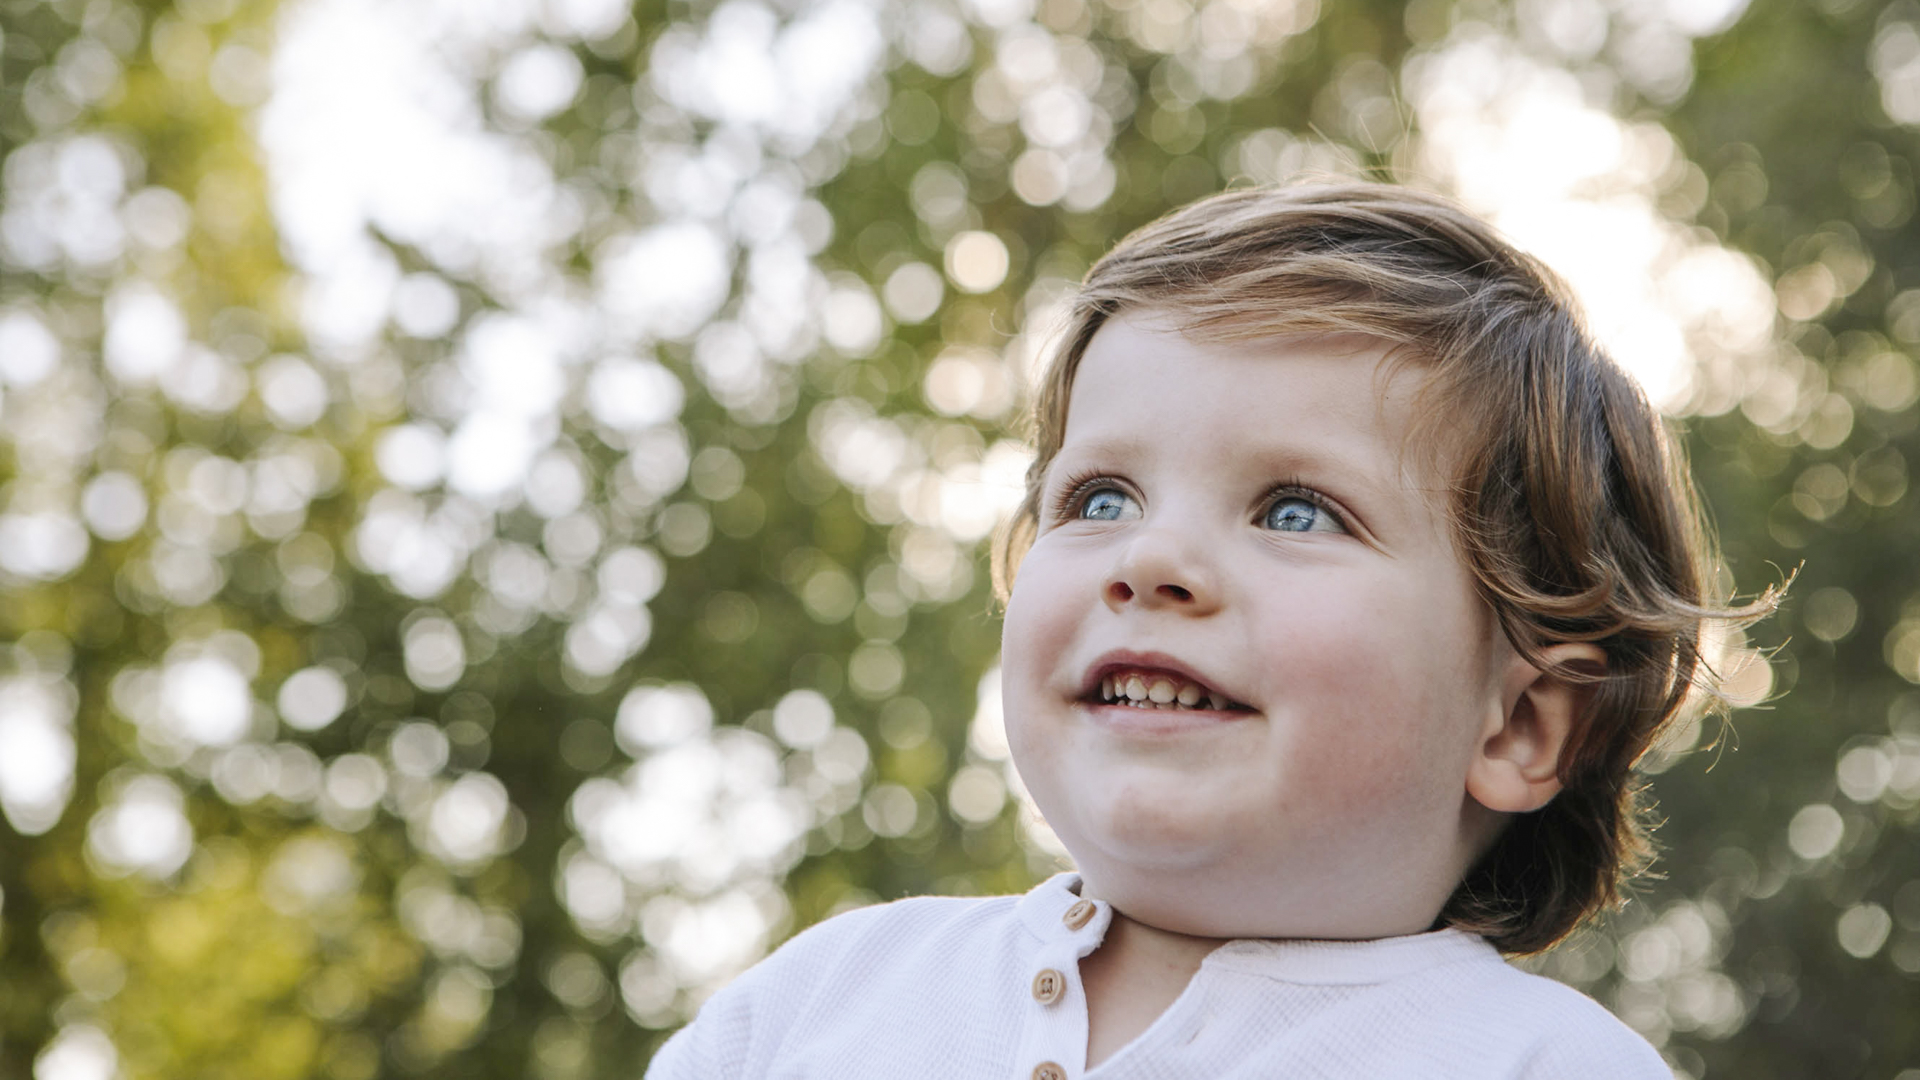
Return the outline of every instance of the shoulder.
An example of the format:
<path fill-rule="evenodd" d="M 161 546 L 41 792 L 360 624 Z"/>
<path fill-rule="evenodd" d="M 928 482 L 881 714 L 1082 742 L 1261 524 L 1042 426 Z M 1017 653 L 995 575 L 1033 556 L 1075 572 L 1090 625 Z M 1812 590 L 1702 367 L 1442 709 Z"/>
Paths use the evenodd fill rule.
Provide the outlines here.
<path fill-rule="evenodd" d="M 876 954 L 898 958 L 903 948 L 913 951 L 942 946 L 978 945 L 983 937 L 1014 932 L 1016 923 L 1012 916 L 1019 898 L 914 897 L 850 910 L 817 923 L 791 938 L 754 970 L 795 966 L 814 968 L 823 961 L 831 961 L 835 966 L 860 962 L 862 958 Z"/>
<path fill-rule="evenodd" d="M 994 922 L 1011 916 L 1021 896 L 968 897 L 918 896 L 851 909 L 818 923 L 797 935 L 796 939 L 812 936 L 858 936 L 921 931 L 953 925 L 971 926 Z"/>
<path fill-rule="evenodd" d="M 713 996 L 657 1056 L 649 1076 L 715 1077 L 755 1073 L 749 1063 L 777 1059 L 793 1032 L 818 1032 L 846 1023 L 876 1007 L 898 1007 L 903 995 L 937 986 L 957 991 L 969 972 L 1008 950 L 1020 931 L 1014 914 L 1019 897 L 970 898 L 920 897 L 855 909 L 832 917 L 801 931 Z"/>
<path fill-rule="evenodd" d="M 1475 973 L 1477 1025 L 1490 1040 L 1509 1042 L 1522 1066 L 1518 1075 L 1531 1080 L 1580 1080 L 1603 1077 L 1613 1080 L 1671 1080 L 1672 1070 L 1648 1041 L 1589 996 L 1563 983 L 1518 969 L 1495 955 Z"/>
<path fill-rule="evenodd" d="M 1012 913 L 1018 898 L 916 897 L 854 909 L 829 918 L 798 933 L 727 988 L 750 994 L 769 993 L 778 1000 L 793 1001 L 795 993 L 812 987 L 829 991 L 836 985 L 868 985 L 870 976 L 884 970 L 896 971 L 924 954 L 970 951 L 1013 928 Z"/>
<path fill-rule="evenodd" d="M 1302 1076 L 1459 1078 L 1463 1080 L 1672 1080 L 1673 1074 L 1652 1046 L 1592 999 L 1568 986 L 1515 968 L 1483 939 L 1456 929 L 1354 942 L 1246 941 L 1228 943 L 1209 958 L 1206 967 L 1253 979 L 1235 997 L 1255 1019 L 1247 1039 L 1309 1048 L 1313 1066 L 1300 1070 Z"/>

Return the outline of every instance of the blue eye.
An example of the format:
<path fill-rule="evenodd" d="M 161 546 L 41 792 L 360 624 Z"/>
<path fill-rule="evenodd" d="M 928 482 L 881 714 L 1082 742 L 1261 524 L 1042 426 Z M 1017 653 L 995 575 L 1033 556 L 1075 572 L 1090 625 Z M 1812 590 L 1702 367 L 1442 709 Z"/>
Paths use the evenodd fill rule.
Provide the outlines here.
<path fill-rule="evenodd" d="M 1108 521 L 1126 520 L 1140 516 L 1138 506 L 1130 496 L 1115 488 L 1102 487 L 1086 495 L 1081 503 L 1078 516 L 1084 519 Z"/>
<path fill-rule="evenodd" d="M 1331 513 L 1308 499 L 1297 496 L 1287 496 L 1275 500 L 1267 509 L 1263 523 L 1266 528 L 1289 532 L 1345 532 L 1346 530 Z"/>

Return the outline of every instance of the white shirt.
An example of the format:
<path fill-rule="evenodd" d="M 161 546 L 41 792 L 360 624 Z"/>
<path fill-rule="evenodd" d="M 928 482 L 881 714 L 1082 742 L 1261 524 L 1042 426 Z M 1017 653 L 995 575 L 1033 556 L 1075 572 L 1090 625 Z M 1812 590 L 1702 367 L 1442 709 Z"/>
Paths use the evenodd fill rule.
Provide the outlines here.
<path fill-rule="evenodd" d="M 1211 953 L 1178 999 L 1143 1033 L 1092 1070 L 1084 1068 L 1089 1023 L 1077 961 L 1098 946 L 1113 913 L 1104 902 L 1079 900 L 1076 876 L 1062 873 L 1022 897 L 911 899 L 843 914 L 801 933 L 707 1002 L 695 1020 L 664 1046 L 647 1071 L 650 1080 L 749 1078 L 1091 1080 L 1249 1080 L 1258 1076 L 1358 1080 L 1671 1080 L 1673 1074 L 1651 1046 L 1595 1002 L 1565 985 L 1512 968 L 1480 937 L 1452 930 L 1361 942 L 1238 940 Z"/>

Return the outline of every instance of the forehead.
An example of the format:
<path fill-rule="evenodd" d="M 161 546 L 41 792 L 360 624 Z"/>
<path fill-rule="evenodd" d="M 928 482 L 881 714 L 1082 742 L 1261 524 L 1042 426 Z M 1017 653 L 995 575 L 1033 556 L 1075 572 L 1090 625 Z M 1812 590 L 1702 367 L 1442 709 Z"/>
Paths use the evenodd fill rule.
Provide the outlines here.
<path fill-rule="evenodd" d="M 1185 333 L 1165 313 L 1132 310 L 1107 321 L 1089 343 L 1071 381 L 1062 452 L 1098 443 L 1151 444 L 1163 433 L 1186 440 L 1203 431 L 1205 443 L 1257 454 L 1310 455 L 1342 459 L 1396 485 L 1427 490 L 1443 485 L 1453 455 L 1432 444 L 1431 426 L 1414 422 L 1431 378 L 1424 364 L 1407 361 L 1389 341 L 1361 334 L 1283 334 L 1215 340 L 1198 339 Z M 1142 425 L 1135 410 L 1145 407 L 1158 422 Z"/>

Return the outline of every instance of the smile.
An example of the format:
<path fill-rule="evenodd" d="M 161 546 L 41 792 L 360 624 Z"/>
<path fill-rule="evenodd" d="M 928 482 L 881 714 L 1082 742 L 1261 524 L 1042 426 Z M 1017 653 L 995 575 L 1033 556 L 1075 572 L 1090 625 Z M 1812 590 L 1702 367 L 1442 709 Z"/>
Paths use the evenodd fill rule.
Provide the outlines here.
<path fill-rule="evenodd" d="M 1190 679 L 1152 670 L 1122 670 L 1103 675 L 1098 690 L 1099 702 L 1142 709 L 1179 710 L 1245 711 L 1247 707 L 1231 701 Z"/>

